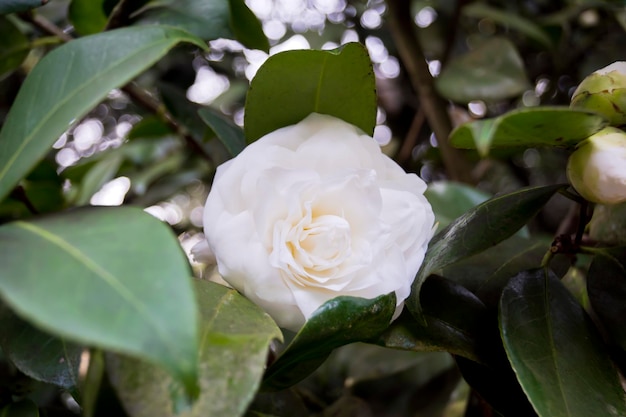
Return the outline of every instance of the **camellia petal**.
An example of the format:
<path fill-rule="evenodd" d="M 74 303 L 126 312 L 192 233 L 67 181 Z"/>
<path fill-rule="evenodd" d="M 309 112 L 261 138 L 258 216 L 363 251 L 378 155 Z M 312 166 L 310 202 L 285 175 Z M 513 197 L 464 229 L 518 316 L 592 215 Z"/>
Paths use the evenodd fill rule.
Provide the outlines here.
<path fill-rule="evenodd" d="M 227 282 L 269 313 L 281 327 L 297 331 L 317 308 L 325 302 L 342 295 L 369 298 L 396 292 L 398 315 L 410 291 L 411 284 L 421 264 L 433 230 L 434 216 L 430 205 L 423 195 L 426 185 L 418 176 L 405 172 L 381 151 L 375 140 L 352 125 L 328 115 L 312 114 L 297 124 L 277 130 L 251 144 L 235 158 L 219 167 L 204 212 L 204 228 L 208 244 L 216 259 L 219 272 Z"/>

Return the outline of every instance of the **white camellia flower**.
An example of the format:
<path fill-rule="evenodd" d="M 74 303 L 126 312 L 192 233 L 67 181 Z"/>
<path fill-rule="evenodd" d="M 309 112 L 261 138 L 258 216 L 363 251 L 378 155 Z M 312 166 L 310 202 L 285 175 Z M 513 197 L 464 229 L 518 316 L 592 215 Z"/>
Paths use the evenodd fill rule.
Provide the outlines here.
<path fill-rule="evenodd" d="M 208 245 L 217 262 L 219 272 L 227 282 L 269 313 L 282 328 L 298 331 L 313 312 L 325 302 L 341 295 L 369 298 L 395 292 L 397 299 L 396 317 L 410 293 L 412 282 L 423 260 L 428 243 L 433 233 L 434 216 L 430 205 L 423 195 L 427 185 L 416 175 L 407 173 L 381 151 L 376 141 L 354 126 L 334 117 L 313 113 L 297 124 L 276 130 L 250 145 L 238 156 L 218 167 L 205 207 L 203 222 Z"/>
<path fill-rule="evenodd" d="M 571 107 L 594 111 L 605 116 L 613 126 L 620 126 L 626 124 L 626 61 L 618 61 L 596 71 L 584 79 L 579 85 L 573 94 L 571 102 Z"/>
<path fill-rule="evenodd" d="M 619 128 L 607 127 L 579 143 L 576 150 L 570 156 L 567 167 L 567 175 L 573 187 L 586 199 L 592 202 L 604 204 L 615 204 L 626 201 L 626 134 Z"/>

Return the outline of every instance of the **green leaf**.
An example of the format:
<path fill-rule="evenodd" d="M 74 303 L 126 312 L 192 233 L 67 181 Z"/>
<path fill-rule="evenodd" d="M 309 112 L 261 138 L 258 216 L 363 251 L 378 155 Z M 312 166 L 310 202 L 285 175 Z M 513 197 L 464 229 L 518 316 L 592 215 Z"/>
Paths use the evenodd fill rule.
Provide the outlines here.
<path fill-rule="evenodd" d="M 3 354 L 23 373 L 36 380 L 56 385 L 68 389 L 76 386 L 78 382 L 78 372 L 82 347 L 54 337 L 35 328 L 28 323 L 20 319 L 6 307 L 0 307 L 0 327 L 4 330 L 0 334 L 0 344 Z"/>
<path fill-rule="evenodd" d="M 105 28 L 108 20 L 103 7 L 104 0 L 72 0 L 68 9 L 68 17 L 77 32 L 82 36 L 94 34 L 103 31 Z"/>
<path fill-rule="evenodd" d="M 276 361 L 267 369 L 263 383 L 263 388 L 270 390 L 279 390 L 289 387 L 307 376 L 321 365 L 333 349 L 353 342 L 366 341 L 376 338 L 388 327 L 396 307 L 395 293 L 371 299 L 366 299 L 355 297 L 341 296 L 328 301 L 317 309 Z"/>
<path fill-rule="evenodd" d="M 442 275 L 451 280 L 469 289 L 489 308 L 497 309 L 502 291 L 512 276 L 521 271 L 539 267 L 552 242 L 552 238 L 537 237 L 527 238 L 515 235 L 500 243 L 471 257 L 455 263 L 443 269 Z"/>
<path fill-rule="evenodd" d="M 249 48 L 262 50 L 269 53 L 269 42 L 263 31 L 261 24 L 253 12 L 247 6 L 244 0 L 229 0 L 230 18 L 230 26 L 237 40 Z"/>
<path fill-rule="evenodd" d="M 32 400 L 28 399 L 24 399 L 17 402 L 12 403 L 0 409 L 0 417 L 39 417 L 39 411 L 37 406 Z"/>
<path fill-rule="evenodd" d="M 626 352 L 626 328 L 623 321 L 626 316 L 626 247 L 619 247 L 598 251 L 594 258 L 587 274 L 587 291 L 591 305 L 603 324 L 614 340 Z"/>
<path fill-rule="evenodd" d="M 251 83 L 246 100 L 244 130 L 248 142 L 252 142 L 277 129 L 297 123 L 313 112 L 331 115 L 357 126 L 367 134 L 372 135 L 375 126 L 376 106 L 375 78 L 369 56 L 365 47 L 357 43 L 349 43 L 333 51 L 302 50 L 286 51 L 272 56 L 261 66 Z"/>
<path fill-rule="evenodd" d="M 245 137 L 242 129 L 226 118 L 212 110 L 207 108 L 203 108 L 198 111 L 200 117 L 215 133 L 220 141 L 225 147 L 231 156 L 234 157 L 238 155 L 244 149 L 246 145 Z"/>
<path fill-rule="evenodd" d="M 522 33 L 541 44 L 545 48 L 550 49 L 553 47 L 553 43 L 546 31 L 532 21 L 515 14 L 507 12 L 484 3 L 472 3 L 463 7 L 462 12 L 466 16 L 478 19 L 487 18 L 503 26 L 507 29 L 513 29 Z"/>
<path fill-rule="evenodd" d="M 251 49 L 262 49 L 266 51 L 270 48 L 264 35 L 259 22 L 242 0 L 159 0 L 150 2 L 142 11 L 137 22 L 144 24 L 160 24 L 169 25 L 181 28 L 205 40 L 211 40 L 219 38 L 237 39 L 245 46 Z"/>
<path fill-rule="evenodd" d="M 563 107 L 535 107 L 515 110 L 493 119 L 485 119 L 466 123 L 454 129 L 450 136 L 450 141 L 453 146 L 465 149 L 477 149 L 481 156 L 485 157 L 491 148 L 522 147 L 551 146 L 572 146 L 606 126 L 607 122 L 603 117 L 594 112 L 570 109 Z"/>
<path fill-rule="evenodd" d="M 147 26 L 115 30 L 71 41 L 46 55 L 26 78 L 10 110 L 0 133 L 0 201 L 4 198 L 46 153 L 51 146 L 73 121 L 82 117 L 113 89 L 126 83 L 142 71 L 149 67 L 179 42 L 185 41 L 204 46 L 200 40 L 179 29 L 168 27 Z"/>
<path fill-rule="evenodd" d="M 22 12 L 30 9 L 39 7 L 45 5 L 49 0 L 0 0 L 0 15 L 5 14 Z"/>
<path fill-rule="evenodd" d="M 524 64 L 513 43 L 506 38 L 492 37 L 475 49 L 451 60 L 436 79 L 435 85 L 440 94 L 444 97 L 456 102 L 467 103 L 473 100 L 481 100 L 489 102 L 498 101 L 518 96 L 530 87 L 525 71 Z"/>
<path fill-rule="evenodd" d="M 161 365 L 183 382 L 191 394 L 195 388 L 197 372 L 197 313 L 189 277 L 189 266 L 176 238 L 165 224 L 137 208 L 117 207 L 113 208 L 88 208 L 64 213 L 29 222 L 13 222 L 0 227 L 0 295 L 17 314 L 44 330 L 71 340 L 137 356 Z"/>
<path fill-rule="evenodd" d="M 30 50 L 30 44 L 27 38 L 12 21 L 3 16 L 0 16 L 0 38 L 2 41 L 0 44 L 0 81 L 14 70 L 19 67 L 27 56 Z"/>
<path fill-rule="evenodd" d="M 422 284 L 429 274 L 455 262 L 478 253 L 510 237 L 529 221 L 563 185 L 551 185 L 549 186 L 525 188 L 518 191 L 491 199 L 470 210 L 458 218 L 445 229 L 436 235 L 430 243 L 423 263 L 413 283 L 411 296 L 407 300 L 407 306 L 413 314 L 419 317 L 421 313 L 419 298 Z"/>
<path fill-rule="evenodd" d="M 521 272 L 513 278 L 503 292 L 500 304 L 500 325 L 502 337 L 507 354 L 519 381 L 530 401 L 540 417 L 585 417 L 598 415 L 611 416 L 626 416 L 626 403 L 617 372 L 610 360 L 597 330 L 583 309 L 552 272 L 541 269 Z"/>
<path fill-rule="evenodd" d="M 468 358 L 477 362 L 481 361 L 477 348 L 481 333 L 486 321 L 486 309 L 483 303 L 469 291 L 460 285 L 441 277 L 432 276 L 424 283 L 421 294 L 421 302 L 425 323 L 418 322 L 407 312 L 401 315 L 381 336 L 378 343 L 384 346 L 397 349 L 419 351 L 445 351 Z"/>
<path fill-rule="evenodd" d="M 424 194 L 431 206 L 435 215 L 435 220 L 440 230 L 448 226 L 454 220 L 463 214 L 468 210 L 489 199 L 490 195 L 477 189 L 463 184 L 450 181 L 439 181 L 428 184 L 427 190 Z"/>
<path fill-rule="evenodd" d="M 208 281 L 195 281 L 196 295 L 200 306 L 201 318 L 200 328 L 202 342 L 198 353 L 200 364 L 200 396 L 190 410 L 180 413 L 179 417 L 202 416 L 239 416 L 243 414 L 258 388 L 265 365 L 270 341 L 275 338 L 282 339 L 282 334 L 271 318 L 259 308 L 233 290 Z M 106 359 L 111 380 L 130 415 L 134 417 L 147 416 L 174 416 L 170 392 L 172 380 L 160 369 L 140 361 L 110 354 Z"/>

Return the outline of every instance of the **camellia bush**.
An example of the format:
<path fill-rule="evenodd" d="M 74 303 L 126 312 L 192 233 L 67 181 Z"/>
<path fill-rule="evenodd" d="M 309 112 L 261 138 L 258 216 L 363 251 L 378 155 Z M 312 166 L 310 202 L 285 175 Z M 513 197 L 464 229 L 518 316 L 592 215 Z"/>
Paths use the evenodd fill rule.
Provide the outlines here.
<path fill-rule="evenodd" d="M 71 0 L 0 0 L 0 416 L 441 416 L 626 417 L 626 146 L 626 8 L 618 2 L 595 2 L 367 1 L 290 3 L 235 0 Z M 220 90 L 211 98 L 197 98 L 202 88 Z M 314 12 L 323 17 L 306 26 L 302 17 Z M 283 11 L 296 10 L 288 23 Z"/>

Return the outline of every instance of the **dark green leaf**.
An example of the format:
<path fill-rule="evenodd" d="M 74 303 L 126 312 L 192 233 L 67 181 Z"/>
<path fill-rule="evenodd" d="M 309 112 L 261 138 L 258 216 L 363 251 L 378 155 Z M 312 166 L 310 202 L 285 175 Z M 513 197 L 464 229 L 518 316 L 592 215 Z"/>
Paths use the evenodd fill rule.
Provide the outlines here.
<path fill-rule="evenodd" d="M 280 330 L 266 313 L 233 290 L 208 281 L 195 281 L 196 294 L 201 312 L 201 344 L 199 348 L 201 394 L 199 398 L 188 411 L 180 413 L 179 417 L 204 416 L 241 416 L 258 388 L 265 365 L 270 341 L 275 338 L 282 339 Z M 170 392 L 172 380 L 160 369 L 137 360 L 110 355 L 107 359 L 109 373 L 113 384 L 131 416 L 174 416 Z"/>
<path fill-rule="evenodd" d="M 271 56 L 261 67 L 252 81 L 246 100 L 244 130 L 247 141 L 251 142 L 277 129 L 297 123 L 313 112 L 331 115 L 357 126 L 367 134 L 371 135 L 375 126 L 376 106 L 375 78 L 370 60 L 365 47 L 356 43 L 349 43 L 333 51 L 301 50 L 287 51 Z"/>
<path fill-rule="evenodd" d="M 0 227 L 0 276 L 0 294 L 16 313 L 41 328 L 71 340 L 141 357 L 163 366 L 183 382 L 190 391 L 195 387 L 197 372 L 197 313 L 189 276 L 188 262 L 175 237 L 167 226 L 138 208 L 117 207 L 113 208 L 92 208 L 72 211 L 29 222 L 13 222 Z"/>
<path fill-rule="evenodd" d="M 0 307 L 0 320 L 2 331 L 0 335 L 0 345 L 5 356 L 23 373 L 34 379 L 59 386 L 68 389 L 76 386 L 78 382 L 78 372 L 82 347 L 54 337 L 35 328 L 28 323 L 20 319 L 6 307 Z"/>
<path fill-rule="evenodd" d="M 0 16 L 0 38 L 2 41 L 0 44 L 0 81 L 14 70 L 19 67 L 27 56 L 30 50 L 30 45 L 27 38 L 11 20 L 3 16 Z"/>
<path fill-rule="evenodd" d="M 242 129 L 229 120 L 220 115 L 208 108 L 203 108 L 198 111 L 198 113 L 201 118 L 215 133 L 220 141 L 228 151 L 232 157 L 236 156 L 245 148 L 246 144 L 245 138 Z"/>
<path fill-rule="evenodd" d="M 477 361 L 481 361 L 477 348 L 477 344 L 485 324 L 486 308 L 478 298 L 465 288 L 444 278 L 432 276 L 423 284 L 421 295 L 422 312 L 425 323 L 418 322 L 407 311 L 387 329 L 381 336 L 378 342 L 384 346 L 398 349 L 420 351 L 445 351 Z"/>
<path fill-rule="evenodd" d="M 336 347 L 359 341 L 365 341 L 378 337 L 389 324 L 395 310 L 395 293 L 371 299 L 367 299 L 345 296 L 340 296 L 325 303 L 315 311 L 278 359 L 267 369 L 262 387 L 271 390 L 278 390 L 289 387 L 304 378 L 316 369 Z"/>
<path fill-rule="evenodd" d="M 0 417 L 39 417 L 39 411 L 37 406 L 31 399 L 25 399 L 20 401 L 10 404 L 0 409 Z"/>
<path fill-rule="evenodd" d="M 97 33 L 103 31 L 107 23 L 107 18 L 103 6 L 104 0 L 72 0 L 68 9 L 68 17 L 77 32 L 78 33 L 83 36 Z"/>
<path fill-rule="evenodd" d="M 450 140 L 453 146 L 465 149 L 477 149 L 482 156 L 486 156 L 491 148 L 522 147 L 551 146 L 572 146 L 606 126 L 607 122 L 603 117 L 594 112 L 557 107 L 535 107 L 515 110 L 493 119 L 479 120 L 463 124 L 455 129 L 450 136 Z"/>
<path fill-rule="evenodd" d="M 512 278 L 502 295 L 500 306 L 500 324 L 502 337 L 507 354 L 519 381 L 534 408 L 541 417 L 555 417 L 626 416 L 626 403 L 616 370 L 612 364 L 597 330 L 583 309 L 552 272 L 540 269 L 523 272 Z"/>
<path fill-rule="evenodd" d="M 457 365 L 467 383 L 479 394 L 481 398 L 489 404 L 494 410 L 489 410 L 493 416 L 502 417 L 533 417 L 537 416 L 517 380 L 513 371 L 510 367 L 500 345 L 491 345 L 490 350 L 497 346 L 499 351 L 489 353 L 490 361 L 488 365 L 478 363 L 462 357 L 456 357 Z"/>
<path fill-rule="evenodd" d="M 436 235 L 430 243 L 423 263 L 413 284 L 411 296 L 407 300 L 407 306 L 413 314 L 419 316 L 421 311 L 419 299 L 422 284 L 429 274 L 455 262 L 480 252 L 510 237 L 529 221 L 563 185 L 552 185 L 540 187 L 531 187 L 491 199 L 470 210 L 458 218 L 445 229 Z"/>
<path fill-rule="evenodd" d="M 539 267 L 552 242 L 551 238 L 526 238 L 515 235 L 510 238 L 489 249 L 444 268 L 442 272 L 443 276 L 466 287 L 490 308 L 497 309 L 502 291 L 512 276 L 523 270 Z"/>
<path fill-rule="evenodd" d="M 587 290 L 590 302 L 594 311 L 598 315 L 606 329 L 611 335 L 613 339 L 620 347 L 626 351 L 626 327 L 623 320 L 626 316 L 626 246 L 604 250 L 597 253 L 593 260 L 587 275 Z"/>
<path fill-rule="evenodd" d="M 198 111 L 203 107 L 190 101 L 187 97 L 183 89 L 173 84 L 167 83 L 159 83 L 158 86 L 163 102 L 170 113 L 177 121 L 188 129 L 196 142 L 200 145 L 205 136 L 207 129 L 206 125 L 199 116 Z"/>
<path fill-rule="evenodd" d="M 457 183 L 450 181 L 437 181 L 429 184 L 427 189 L 424 195 L 432 206 L 438 229 L 440 230 L 448 226 L 454 220 L 463 214 L 468 210 L 489 199 L 491 196 L 484 192 L 461 183 Z"/>
<path fill-rule="evenodd" d="M 467 103 L 473 100 L 481 100 L 489 102 L 497 101 L 517 96 L 530 87 L 525 71 L 524 64 L 514 44 L 506 38 L 492 37 L 474 50 L 451 60 L 441 73 L 436 79 L 436 87 L 442 96 L 453 101 Z"/>
<path fill-rule="evenodd" d="M 35 8 L 42 6 L 48 2 L 48 0 L 0 0 L 0 15 L 3 14 L 16 13 L 25 11 L 30 9 Z"/>
<path fill-rule="evenodd" d="M 472 3 L 463 7 L 462 12 L 466 16 L 479 19 L 485 18 L 493 21 L 503 26 L 507 29 L 512 29 L 517 30 L 522 33 L 538 42 L 547 49 L 551 49 L 553 45 L 551 40 L 547 33 L 539 26 L 532 21 L 513 13 L 504 11 L 500 9 L 490 6 L 485 3 Z"/>
<path fill-rule="evenodd" d="M 151 65 L 177 44 L 184 41 L 204 45 L 200 40 L 181 30 L 170 27 L 146 26 L 121 29 L 74 40 L 56 49 L 45 56 L 27 77 L 20 90 L 0 132 L 0 201 L 29 172 L 73 121 L 80 118 L 108 94 L 112 89 L 124 84 Z"/>
<path fill-rule="evenodd" d="M 244 0 L 229 0 L 230 16 L 230 26 L 237 40 L 250 49 L 258 49 L 269 53 L 269 42 L 263 31 L 261 24 L 253 12 L 247 6 Z"/>

